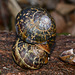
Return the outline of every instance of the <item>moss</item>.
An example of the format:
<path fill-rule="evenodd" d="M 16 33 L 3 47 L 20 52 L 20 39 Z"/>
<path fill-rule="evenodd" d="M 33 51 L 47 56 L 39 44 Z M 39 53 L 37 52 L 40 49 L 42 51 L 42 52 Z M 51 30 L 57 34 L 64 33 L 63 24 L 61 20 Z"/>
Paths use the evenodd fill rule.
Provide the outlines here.
<path fill-rule="evenodd" d="M 1 75 L 1 71 L 0 69 L 0 73 Z"/>
<path fill-rule="evenodd" d="M 57 33 L 57 36 L 62 35 L 69 35 L 69 33 Z"/>

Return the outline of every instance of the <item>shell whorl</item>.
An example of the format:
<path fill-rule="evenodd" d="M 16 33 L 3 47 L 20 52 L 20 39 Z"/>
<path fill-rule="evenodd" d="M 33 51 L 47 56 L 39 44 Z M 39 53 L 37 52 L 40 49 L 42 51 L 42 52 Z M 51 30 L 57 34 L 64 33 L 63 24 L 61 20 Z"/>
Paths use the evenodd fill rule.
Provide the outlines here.
<path fill-rule="evenodd" d="M 55 26 L 53 18 L 50 16 L 49 16 L 47 12 L 41 8 L 25 8 L 27 9 L 23 9 L 17 16 L 16 21 L 16 29 L 17 33 L 21 38 L 22 39 L 26 42 L 28 43 L 32 43 L 36 44 L 41 43 L 42 44 L 46 44 L 48 39 L 51 37 L 55 30 Z"/>
<path fill-rule="evenodd" d="M 27 67 L 28 68 L 33 69 L 37 69 L 41 67 L 42 65 L 47 63 L 48 61 L 48 54 L 43 50 L 38 47 L 38 46 L 25 43 L 25 42 L 18 38 L 18 40 L 17 40 L 15 45 L 13 49 L 13 56 L 15 60 L 17 63 L 18 64 L 23 68 Z"/>

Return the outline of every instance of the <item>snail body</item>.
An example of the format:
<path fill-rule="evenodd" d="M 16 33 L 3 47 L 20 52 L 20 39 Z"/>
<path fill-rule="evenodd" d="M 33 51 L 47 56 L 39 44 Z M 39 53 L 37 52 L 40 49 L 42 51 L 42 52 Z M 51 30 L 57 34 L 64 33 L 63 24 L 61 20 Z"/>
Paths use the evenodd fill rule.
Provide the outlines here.
<path fill-rule="evenodd" d="M 50 54 L 50 50 L 53 45 L 55 41 L 56 33 L 56 26 L 53 18 L 50 16 L 48 14 L 44 9 L 35 7 L 30 7 L 26 8 L 20 11 L 17 16 L 16 19 L 16 30 L 18 37 L 18 39 L 15 44 L 13 48 L 13 57 L 17 64 L 23 68 L 37 69 L 41 67 L 42 65 L 47 63 L 48 61 L 48 54 Z"/>

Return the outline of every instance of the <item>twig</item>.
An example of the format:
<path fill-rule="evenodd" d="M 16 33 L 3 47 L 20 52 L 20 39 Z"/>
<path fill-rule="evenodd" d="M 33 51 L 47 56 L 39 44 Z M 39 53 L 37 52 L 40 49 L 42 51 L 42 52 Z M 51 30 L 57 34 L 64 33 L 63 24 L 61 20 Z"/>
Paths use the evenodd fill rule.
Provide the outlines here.
<path fill-rule="evenodd" d="M 8 0 L 8 7 L 11 12 L 12 13 L 15 18 L 17 14 L 17 13 L 21 11 L 21 8 L 16 1 L 17 0 Z"/>
<path fill-rule="evenodd" d="M 6 20 L 6 16 L 4 12 L 5 12 L 2 4 L 2 0 L 0 0 L 0 5 L 1 13 L 4 25 L 6 30 L 9 31 Z"/>

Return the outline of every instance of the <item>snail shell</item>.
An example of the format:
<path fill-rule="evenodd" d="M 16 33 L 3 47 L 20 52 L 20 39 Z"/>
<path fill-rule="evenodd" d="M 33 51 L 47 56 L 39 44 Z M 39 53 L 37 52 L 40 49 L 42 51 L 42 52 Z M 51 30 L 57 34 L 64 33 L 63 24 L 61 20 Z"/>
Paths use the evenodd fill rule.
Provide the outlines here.
<path fill-rule="evenodd" d="M 52 36 L 55 37 L 56 35 L 56 28 L 54 20 L 44 9 L 35 7 L 30 7 L 32 8 L 28 7 L 24 9 L 20 12 L 18 14 L 16 18 L 16 30 L 17 34 L 22 38 L 20 39 L 24 39 L 22 40 L 28 43 L 37 44 L 46 44 L 47 43 L 47 39 L 48 41 Z"/>
<path fill-rule="evenodd" d="M 13 48 L 13 57 L 17 64 L 23 68 L 37 69 L 41 67 L 42 65 L 47 63 L 48 61 L 48 54 L 50 54 L 50 49 L 53 45 L 55 43 L 56 31 L 56 26 L 53 18 L 50 16 L 49 15 L 44 9 L 35 7 L 28 7 L 24 9 L 20 12 L 18 14 L 16 18 L 16 31 L 18 36 L 18 40 L 16 42 L 15 46 Z"/>
<path fill-rule="evenodd" d="M 15 46 L 13 48 L 13 56 L 17 64 L 21 66 L 23 68 L 37 69 L 41 67 L 42 67 L 42 65 L 47 63 L 48 61 L 48 54 L 42 49 L 35 44 L 36 45 L 33 45 L 26 43 L 19 38 L 18 39 L 16 42 Z"/>
<path fill-rule="evenodd" d="M 75 54 L 73 53 L 73 49 L 68 50 L 63 52 L 62 53 L 59 57 L 64 61 L 73 65 L 75 65 Z"/>

